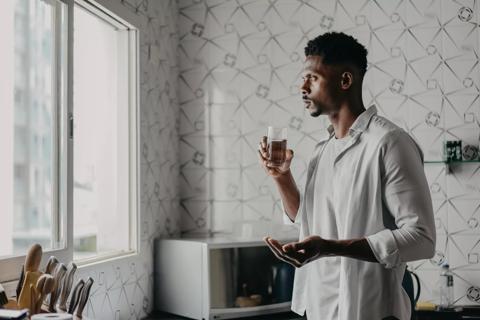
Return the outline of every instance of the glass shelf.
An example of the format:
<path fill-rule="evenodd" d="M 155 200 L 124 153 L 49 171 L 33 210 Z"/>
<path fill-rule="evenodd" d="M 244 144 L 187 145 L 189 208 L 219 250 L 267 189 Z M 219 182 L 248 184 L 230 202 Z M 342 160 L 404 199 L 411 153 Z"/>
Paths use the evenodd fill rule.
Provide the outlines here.
<path fill-rule="evenodd" d="M 441 160 L 432 160 L 424 161 L 424 163 L 442 163 L 449 164 L 466 163 L 479 163 L 480 161 L 480 159 L 475 159 L 477 160 L 457 160 L 453 161 Z"/>
<path fill-rule="evenodd" d="M 425 164 L 444 164 L 446 169 L 446 173 L 449 174 L 452 172 L 452 165 L 455 165 L 465 163 L 480 163 L 480 159 L 475 159 L 477 160 L 456 160 L 452 161 L 444 160 L 434 160 L 424 161 Z"/>

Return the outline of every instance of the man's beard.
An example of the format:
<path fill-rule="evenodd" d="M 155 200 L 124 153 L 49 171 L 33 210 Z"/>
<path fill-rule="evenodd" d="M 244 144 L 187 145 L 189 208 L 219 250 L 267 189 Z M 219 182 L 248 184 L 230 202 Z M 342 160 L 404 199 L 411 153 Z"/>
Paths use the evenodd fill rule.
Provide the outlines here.
<path fill-rule="evenodd" d="M 311 102 L 311 104 L 309 108 L 310 114 L 313 117 L 317 117 L 323 114 L 325 114 L 324 113 L 321 106 L 319 104 L 312 100 L 310 100 Z"/>

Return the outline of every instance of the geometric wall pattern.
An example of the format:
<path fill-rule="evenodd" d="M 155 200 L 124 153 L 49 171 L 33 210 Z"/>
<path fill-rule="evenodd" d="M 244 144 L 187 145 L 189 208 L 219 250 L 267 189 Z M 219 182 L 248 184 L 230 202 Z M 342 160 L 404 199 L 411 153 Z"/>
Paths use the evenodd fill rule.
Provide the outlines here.
<path fill-rule="evenodd" d="M 296 151 L 292 170 L 299 186 L 305 181 L 305 168 L 313 146 L 325 132 L 326 119 L 311 119 L 303 109 L 298 89 L 306 40 L 327 31 L 342 31 L 356 36 L 369 50 L 369 69 L 366 75 L 364 94 L 365 105 L 375 104 L 381 113 L 410 132 L 422 147 L 427 160 L 439 160 L 443 140 L 456 139 L 478 145 L 480 116 L 479 21 L 477 1 L 387 0 L 323 0 L 319 1 L 299 0 L 181 0 L 177 1 L 131 0 L 111 0 L 118 2 L 141 18 L 140 41 L 141 186 L 140 255 L 132 259 L 124 259 L 81 269 L 76 277 L 92 276 L 95 280 L 86 314 L 95 319 L 140 319 L 153 308 L 153 238 L 207 231 L 229 231 L 235 221 L 281 222 L 281 209 L 277 192 L 258 164 L 256 154 L 258 141 L 268 124 L 288 126 L 289 145 Z M 473 304 L 480 296 L 480 165 L 473 163 L 456 166 L 449 175 L 442 165 L 425 164 L 434 203 L 437 229 L 437 253 L 435 258 L 410 264 L 422 278 L 422 299 L 436 299 L 435 284 L 438 273 L 437 265 L 446 259 L 452 265 L 455 276 L 455 297 L 458 304 Z"/>
<path fill-rule="evenodd" d="M 296 152 L 292 170 L 299 186 L 304 184 L 306 165 L 314 145 L 326 131 L 326 118 L 311 118 L 304 109 L 298 89 L 306 41 L 326 31 L 342 31 L 354 36 L 367 47 L 369 64 L 363 91 L 365 105 L 376 105 L 380 113 L 408 131 L 422 147 L 426 160 L 440 160 L 443 140 L 458 140 L 478 146 L 480 130 L 479 2 L 474 0 L 325 0 L 319 1 L 297 0 L 286 1 L 220 0 L 178 0 L 178 85 L 180 157 L 180 189 L 181 231 L 186 234 L 206 230 L 229 232 L 237 221 L 263 221 L 280 222 L 282 213 L 277 191 L 258 163 L 256 152 L 259 140 L 269 124 L 288 127 L 288 144 Z M 441 164 L 426 163 L 425 168 L 433 198 L 437 230 L 437 253 L 433 259 L 410 264 L 422 278 L 422 300 L 435 300 L 439 262 L 449 261 L 455 275 L 455 298 L 457 304 L 477 304 L 480 298 L 480 163 L 467 163 L 455 166 L 449 175 Z"/>
<path fill-rule="evenodd" d="M 141 207 L 140 226 L 140 254 L 132 258 L 123 258 L 116 261 L 97 264 L 91 267 L 81 268 L 76 276 L 86 279 L 89 275 L 95 280 L 86 310 L 85 315 L 93 319 L 143 319 L 153 308 L 153 239 L 159 236 L 168 237 L 179 233 L 178 184 L 178 129 L 179 109 L 176 96 L 177 68 L 176 51 L 178 42 L 176 28 L 177 5 L 175 1 L 115 0 L 137 15 L 141 24 L 139 28 L 140 34 L 140 145 L 140 202 Z"/>

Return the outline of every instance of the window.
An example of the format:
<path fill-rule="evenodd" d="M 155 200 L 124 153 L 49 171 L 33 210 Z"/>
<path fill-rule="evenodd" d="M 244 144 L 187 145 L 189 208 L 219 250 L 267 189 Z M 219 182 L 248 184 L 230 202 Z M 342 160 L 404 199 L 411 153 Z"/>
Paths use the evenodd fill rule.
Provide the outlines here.
<path fill-rule="evenodd" d="M 136 29 L 113 13 L 91 1 L 69 0 L 2 0 L 0 19 L 2 49 L 0 53 L 0 145 L 2 152 L 0 163 L 0 266 L 0 281 L 16 280 L 27 249 L 32 243 L 40 243 L 44 250 L 64 261 L 75 259 L 97 259 L 132 252 L 137 248 L 137 141 L 138 137 L 137 58 L 138 42 Z"/>
<path fill-rule="evenodd" d="M 63 219 L 60 215 L 59 191 L 62 183 L 58 170 L 59 151 L 61 143 L 59 128 L 59 114 L 66 104 L 62 97 L 62 92 L 65 88 L 62 82 L 66 71 L 65 60 L 67 22 L 65 18 L 67 6 L 60 1 L 3 0 L 0 15 L 1 40 L 0 61 L 0 145 L 2 156 L 0 162 L 0 217 L 0 260 L 9 257 L 8 262 L 2 262 L 1 280 L 18 277 L 18 269 L 10 268 L 20 260 L 11 257 L 23 255 L 32 242 L 38 242 L 47 250 L 55 250 L 60 256 L 66 247 L 64 234 L 60 231 Z M 47 152 L 45 157 L 38 157 L 38 148 L 44 148 Z M 38 105 L 45 105 L 43 109 L 38 109 Z"/>
<path fill-rule="evenodd" d="M 135 52 L 135 33 L 129 25 L 83 2 L 79 2 L 74 8 L 74 86 L 74 192 L 74 259 L 86 259 L 130 251 L 135 248 L 133 223 L 131 218 L 135 216 L 137 211 L 136 204 L 136 141 Z"/>

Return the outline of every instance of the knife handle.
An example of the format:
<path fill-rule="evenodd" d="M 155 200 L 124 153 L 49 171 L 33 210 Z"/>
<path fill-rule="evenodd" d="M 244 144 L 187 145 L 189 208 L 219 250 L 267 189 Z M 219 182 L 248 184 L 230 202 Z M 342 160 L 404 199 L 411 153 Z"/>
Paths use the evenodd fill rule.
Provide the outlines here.
<path fill-rule="evenodd" d="M 53 274 L 54 271 L 59 261 L 57 260 L 55 256 L 50 256 L 47 262 L 46 268 L 45 269 L 45 273 L 49 274 Z"/>
<path fill-rule="evenodd" d="M 66 304 L 68 297 L 70 293 L 74 278 L 74 275 L 77 269 L 77 267 L 75 263 L 71 262 L 68 267 L 67 271 L 64 277 L 63 284 L 61 290 L 60 296 L 59 309 L 66 312 L 67 310 Z"/>
<path fill-rule="evenodd" d="M 50 295 L 50 301 L 48 310 L 51 312 L 55 312 L 56 310 L 56 304 L 61 288 L 63 279 L 65 275 L 67 269 L 63 263 L 59 263 L 56 268 L 54 273 L 54 277 L 55 281 L 53 290 L 51 294 Z"/>
<path fill-rule="evenodd" d="M 23 286 L 24 278 L 25 276 L 24 265 L 22 265 L 21 270 L 19 281 L 18 281 L 16 289 L 16 295 L 17 303 L 21 292 L 21 290 Z"/>
<path fill-rule="evenodd" d="M 82 316 L 83 311 L 88 301 L 90 292 L 92 286 L 94 281 L 93 278 L 89 277 L 86 282 L 82 291 L 81 295 L 80 300 L 78 303 L 78 307 L 76 308 L 75 315 L 76 317 L 81 318 Z"/>
<path fill-rule="evenodd" d="M 85 284 L 83 279 L 79 279 L 73 290 L 71 295 L 69 304 L 68 311 L 69 314 L 73 314 L 74 311 L 78 304 L 79 300 L 79 298 L 83 289 L 84 285 Z"/>

